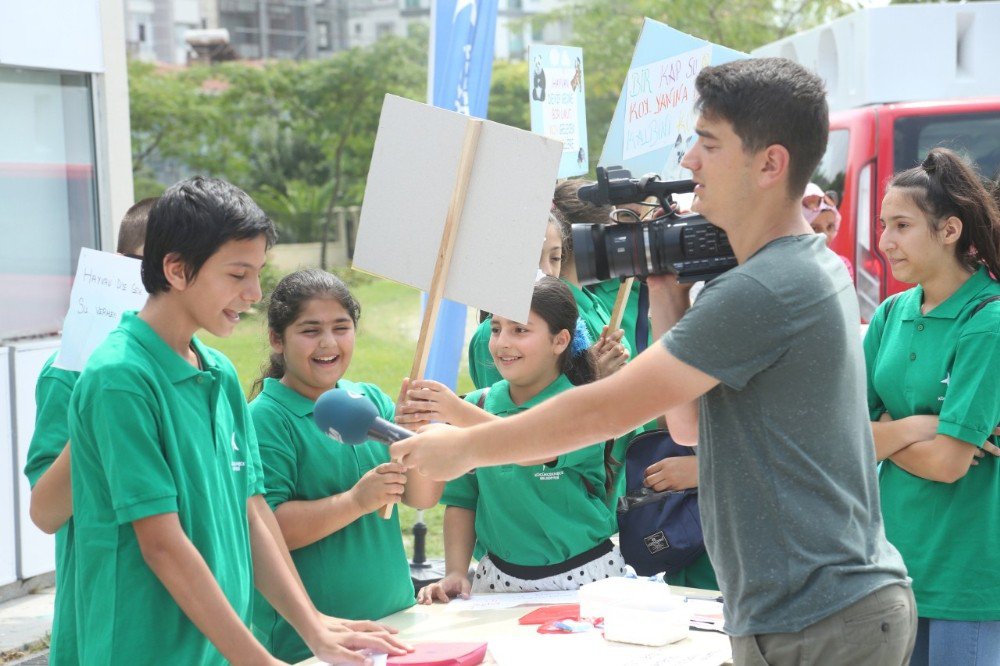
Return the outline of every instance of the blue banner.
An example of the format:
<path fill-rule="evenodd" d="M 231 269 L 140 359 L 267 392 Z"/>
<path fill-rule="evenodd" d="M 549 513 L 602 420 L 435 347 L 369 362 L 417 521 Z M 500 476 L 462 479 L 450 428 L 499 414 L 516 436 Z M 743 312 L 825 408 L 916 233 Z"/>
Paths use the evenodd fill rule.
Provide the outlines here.
<path fill-rule="evenodd" d="M 498 0 L 432 0 L 432 23 L 428 93 L 429 101 L 433 106 L 475 117 L 486 118 L 494 52 Z M 464 348 L 466 313 L 467 307 L 444 299 L 441 305 L 429 354 L 425 377 L 445 384 L 454 390 L 457 384 L 458 367 Z"/>

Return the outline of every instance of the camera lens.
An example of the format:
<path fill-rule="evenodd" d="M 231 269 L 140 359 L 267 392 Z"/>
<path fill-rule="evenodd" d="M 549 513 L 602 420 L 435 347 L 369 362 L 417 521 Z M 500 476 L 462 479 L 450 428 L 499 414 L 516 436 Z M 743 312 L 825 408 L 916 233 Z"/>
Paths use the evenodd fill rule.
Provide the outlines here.
<path fill-rule="evenodd" d="M 685 217 L 662 218 L 645 224 L 587 224 L 573 225 L 572 231 L 574 256 L 578 278 L 583 285 L 615 278 L 644 277 L 653 274 L 676 273 L 684 282 L 712 278 L 737 264 L 726 234 L 700 216 L 692 215 Z"/>

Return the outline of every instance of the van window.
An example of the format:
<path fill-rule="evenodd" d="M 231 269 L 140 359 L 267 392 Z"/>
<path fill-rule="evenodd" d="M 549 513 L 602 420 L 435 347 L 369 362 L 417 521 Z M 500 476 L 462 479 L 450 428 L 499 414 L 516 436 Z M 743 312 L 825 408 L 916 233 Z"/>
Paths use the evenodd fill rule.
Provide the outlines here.
<path fill-rule="evenodd" d="M 838 203 L 843 200 L 843 194 L 848 155 L 849 133 L 847 129 L 830 130 L 826 151 L 812 177 L 812 181 L 818 185 L 825 191 L 833 190 L 836 194 Z"/>
<path fill-rule="evenodd" d="M 898 172 L 918 165 L 932 148 L 939 146 L 951 148 L 977 164 L 982 175 L 995 180 L 1000 170 L 1000 110 L 992 112 L 908 117 L 896 119 L 894 126 L 894 169 Z"/>

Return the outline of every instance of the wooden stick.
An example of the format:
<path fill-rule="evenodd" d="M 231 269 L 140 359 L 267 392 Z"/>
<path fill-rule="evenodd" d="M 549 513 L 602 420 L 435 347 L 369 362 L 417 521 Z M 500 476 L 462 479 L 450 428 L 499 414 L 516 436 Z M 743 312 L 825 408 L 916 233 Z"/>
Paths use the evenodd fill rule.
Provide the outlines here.
<path fill-rule="evenodd" d="M 417 343 L 415 356 L 409 377 L 411 381 L 422 378 L 426 370 L 427 361 L 446 284 L 460 221 L 466 198 L 474 161 L 482 128 L 482 121 L 478 119 L 471 119 L 465 131 L 456 184 L 450 201 L 431 284 L 427 299 Z M 388 504 L 383 513 L 383 518 L 388 519 L 392 516 L 393 504 Z"/>
<path fill-rule="evenodd" d="M 609 334 L 614 331 L 620 328 L 628 298 L 629 298 L 635 278 L 631 277 L 624 280 L 619 288 L 613 308 L 609 325 Z"/>

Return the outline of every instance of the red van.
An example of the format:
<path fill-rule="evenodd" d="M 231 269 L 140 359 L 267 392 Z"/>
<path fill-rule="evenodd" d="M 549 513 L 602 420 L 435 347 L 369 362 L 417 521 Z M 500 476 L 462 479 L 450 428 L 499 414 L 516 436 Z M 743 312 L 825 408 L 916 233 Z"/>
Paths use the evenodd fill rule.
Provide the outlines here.
<path fill-rule="evenodd" d="M 932 147 L 941 146 L 952 148 L 973 160 L 984 177 L 996 180 L 1000 172 L 1000 97 L 990 98 L 880 104 L 831 113 L 831 129 L 827 151 L 814 176 L 814 181 L 824 189 L 838 192 L 843 221 L 839 232 L 833 243 L 833 249 L 854 263 L 856 285 L 862 317 L 867 322 L 879 303 L 887 296 L 912 286 L 893 279 L 886 260 L 877 247 L 879 232 L 878 215 L 886 184 L 894 173 L 918 165 Z"/>

